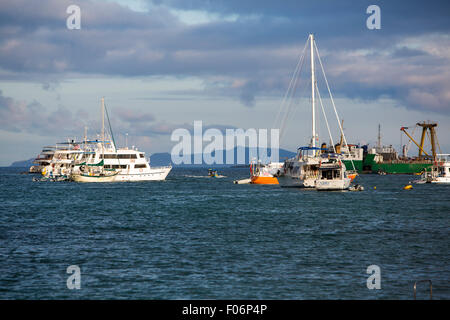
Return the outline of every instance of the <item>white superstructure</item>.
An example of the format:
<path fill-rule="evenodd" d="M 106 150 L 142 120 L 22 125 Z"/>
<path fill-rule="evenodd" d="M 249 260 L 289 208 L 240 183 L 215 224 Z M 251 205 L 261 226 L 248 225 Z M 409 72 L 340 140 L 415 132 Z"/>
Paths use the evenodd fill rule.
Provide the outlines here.
<path fill-rule="evenodd" d="M 450 184 L 450 154 L 437 154 L 435 163 L 432 167 L 432 173 L 430 182 L 432 183 L 439 184 Z"/>
<path fill-rule="evenodd" d="M 49 165 L 52 159 L 55 152 L 55 147 L 53 146 L 48 146 L 44 147 L 40 154 L 33 160 L 33 163 L 37 165 L 32 165 L 29 169 L 29 173 L 41 173 L 43 168 Z"/>
<path fill-rule="evenodd" d="M 315 182 L 319 176 L 319 167 L 321 159 L 318 155 L 320 151 L 320 148 L 306 147 L 302 147 L 298 149 L 296 157 L 286 160 L 276 176 L 281 187 L 296 187 L 315 188 Z"/>
<path fill-rule="evenodd" d="M 172 166 L 155 167 L 151 167 L 149 161 L 145 156 L 145 153 L 134 148 L 130 149 L 126 148 L 122 148 L 116 149 L 112 143 L 102 151 L 100 142 L 96 149 L 90 152 L 86 152 L 87 156 L 86 163 L 83 165 L 93 165 L 102 163 L 105 170 L 114 170 L 119 173 L 115 177 L 114 181 L 148 181 L 165 180 L 165 179 L 171 170 Z"/>
<path fill-rule="evenodd" d="M 320 191 L 342 190 L 346 190 L 350 187 L 351 179 L 347 175 L 346 171 L 345 166 L 339 158 L 334 161 L 321 164 L 319 168 L 319 177 L 315 183 L 315 188 Z"/>
<path fill-rule="evenodd" d="M 80 147 L 78 143 L 72 142 L 67 142 L 65 143 L 58 143 L 51 149 L 48 147 L 46 147 L 49 152 L 49 160 L 46 161 L 47 165 L 42 167 L 41 172 L 44 177 L 51 178 L 66 176 L 66 177 L 70 176 L 73 172 L 74 166 L 77 162 L 81 162 L 83 158 L 83 151 Z"/>

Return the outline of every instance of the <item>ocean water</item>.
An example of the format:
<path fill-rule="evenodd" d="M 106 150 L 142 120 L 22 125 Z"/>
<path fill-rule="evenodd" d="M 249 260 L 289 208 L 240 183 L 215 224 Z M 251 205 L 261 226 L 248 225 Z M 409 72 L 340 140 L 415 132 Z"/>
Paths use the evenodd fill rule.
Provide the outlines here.
<path fill-rule="evenodd" d="M 0 168 L 0 299 L 412 299 L 414 281 L 430 278 L 433 284 L 433 299 L 450 299 L 450 195 L 450 186 L 414 185 L 414 189 L 406 191 L 401 188 L 416 177 L 405 175 L 390 176 L 363 175 L 358 178 L 366 190 L 362 192 L 318 192 L 313 190 L 283 189 L 277 186 L 235 185 L 231 181 L 248 177 L 248 169 L 222 169 L 218 171 L 226 178 L 207 178 L 207 169 L 173 169 L 165 182 L 85 184 L 65 182 L 32 182 L 32 175 L 20 174 L 24 169 Z M 66 282 L 70 275 L 66 271 L 69 265 L 78 265 L 81 271 L 81 289 L 68 290 Z M 381 289 L 368 290 L 367 285 L 367 267 L 371 265 L 379 265 Z M 428 299 L 427 284 L 418 285 L 417 298 Z"/>

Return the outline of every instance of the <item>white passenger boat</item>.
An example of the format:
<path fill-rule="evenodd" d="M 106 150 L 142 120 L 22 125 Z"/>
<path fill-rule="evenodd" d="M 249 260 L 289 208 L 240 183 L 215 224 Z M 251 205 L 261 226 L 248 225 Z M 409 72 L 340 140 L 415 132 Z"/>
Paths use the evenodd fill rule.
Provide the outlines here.
<path fill-rule="evenodd" d="M 68 177 L 72 174 L 74 169 L 74 165 L 78 162 L 82 161 L 83 157 L 83 151 L 77 143 L 71 142 L 66 143 L 59 143 L 55 146 L 54 151 L 52 158 L 48 164 L 42 168 L 41 172 L 44 177 L 49 178 Z"/>
<path fill-rule="evenodd" d="M 49 165 L 52 159 L 55 152 L 55 147 L 53 146 L 48 146 L 44 147 L 40 154 L 33 160 L 33 165 L 29 169 L 29 173 L 41 173 L 43 168 Z"/>
<path fill-rule="evenodd" d="M 103 153 L 100 145 L 93 152 L 87 152 L 87 158 L 84 165 L 95 164 L 103 161 L 103 166 L 105 170 L 115 170 L 117 173 L 113 181 L 154 181 L 165 180 L 172 168 L 171 166 L 155 167 L 150 166 L 149 159 L 145 158 L 145 153 L 134 148 L 130 149 L 126 148 L 117 149 L 112 142 L 104 149 Z"/>
<path fill-rule="evenodd" d="M 84 151 L 84 162 L 77 165 L 81 171 L 86 170 L 86 167 L 92 166 L 101 162 L 104 170 L 113 170 L 117 173 L 114 177 L 114 182 L 123 181 L 156 181 L 165 180 L 172 168 L 171 166 L 151 167 L 149 159 L 145 158 L 145 153 L 134 147 L 130 149 L 128 147 L 124 148 L 116 148 L 110 124 L 110 140 L 105 140 L 106 135 L 104 127 L 105 111 L 107 116 L 107 110 L 102 97 L 102 140 L 87 146 Z"/>

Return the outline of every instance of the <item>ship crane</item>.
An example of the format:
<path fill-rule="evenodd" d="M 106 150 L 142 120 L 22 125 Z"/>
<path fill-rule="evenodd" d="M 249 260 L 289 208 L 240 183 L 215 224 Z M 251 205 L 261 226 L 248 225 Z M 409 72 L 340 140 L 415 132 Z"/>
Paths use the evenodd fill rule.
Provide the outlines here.
<path fill-rule="evenodd" d="M 423 158 L 423 154 L 424 154 L 429 157 L 431 156 L 423 149 L 425 140 L 425 137 L 428 130 L 429 130 L 430 136 L 429 134 L 430 139 L 432 152 L 432 157 L 434 161 L 436 158 L 436 144 L 437 140 L 435 128 L 437 125 L 437 123 L 430 123 L 424 122 L 422 123 L 417 123 L 416 125 L 420 127 L 422 127 L 422 133 L 421 137 L 420 144 L 415 141 L 414 138 L 405 130 L 409 128 L 407 127 L 401 127 L 401 129 L 400 130 L 404 132 L 412 142 L 414 142 L 419 149 L 418 159 Z"/>

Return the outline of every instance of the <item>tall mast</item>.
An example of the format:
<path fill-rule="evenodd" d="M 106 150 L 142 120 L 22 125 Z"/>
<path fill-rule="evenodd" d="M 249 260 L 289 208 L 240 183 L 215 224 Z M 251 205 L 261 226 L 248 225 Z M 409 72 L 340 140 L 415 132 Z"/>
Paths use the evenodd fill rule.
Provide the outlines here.
<path fill-rule="evenodd" d="M 105 134 L 104 129 L 104 97 L 102 97 L 101 102 L 101 109 L 102 125 L 101 137 L 102 139 L 102 149 L 104 149 Z"/>
<path fill-rule="evenodd" d="M 378 129 L 378 135 L 377 146 L 379 150 L 378 151 L 378 152 L 382 152 L 380 151 L 381 149 L 381 124 L 379 124 Z"/>
<path fill-rule="evenodd" d="M 312 107 L 312 147 L 316 146 L 315 142 L 316 138 L 315 117 L 315 81 L 314 60 L 314 35 L 310 33 L 310 38 L 311 58 L 311 77 Z"/>

